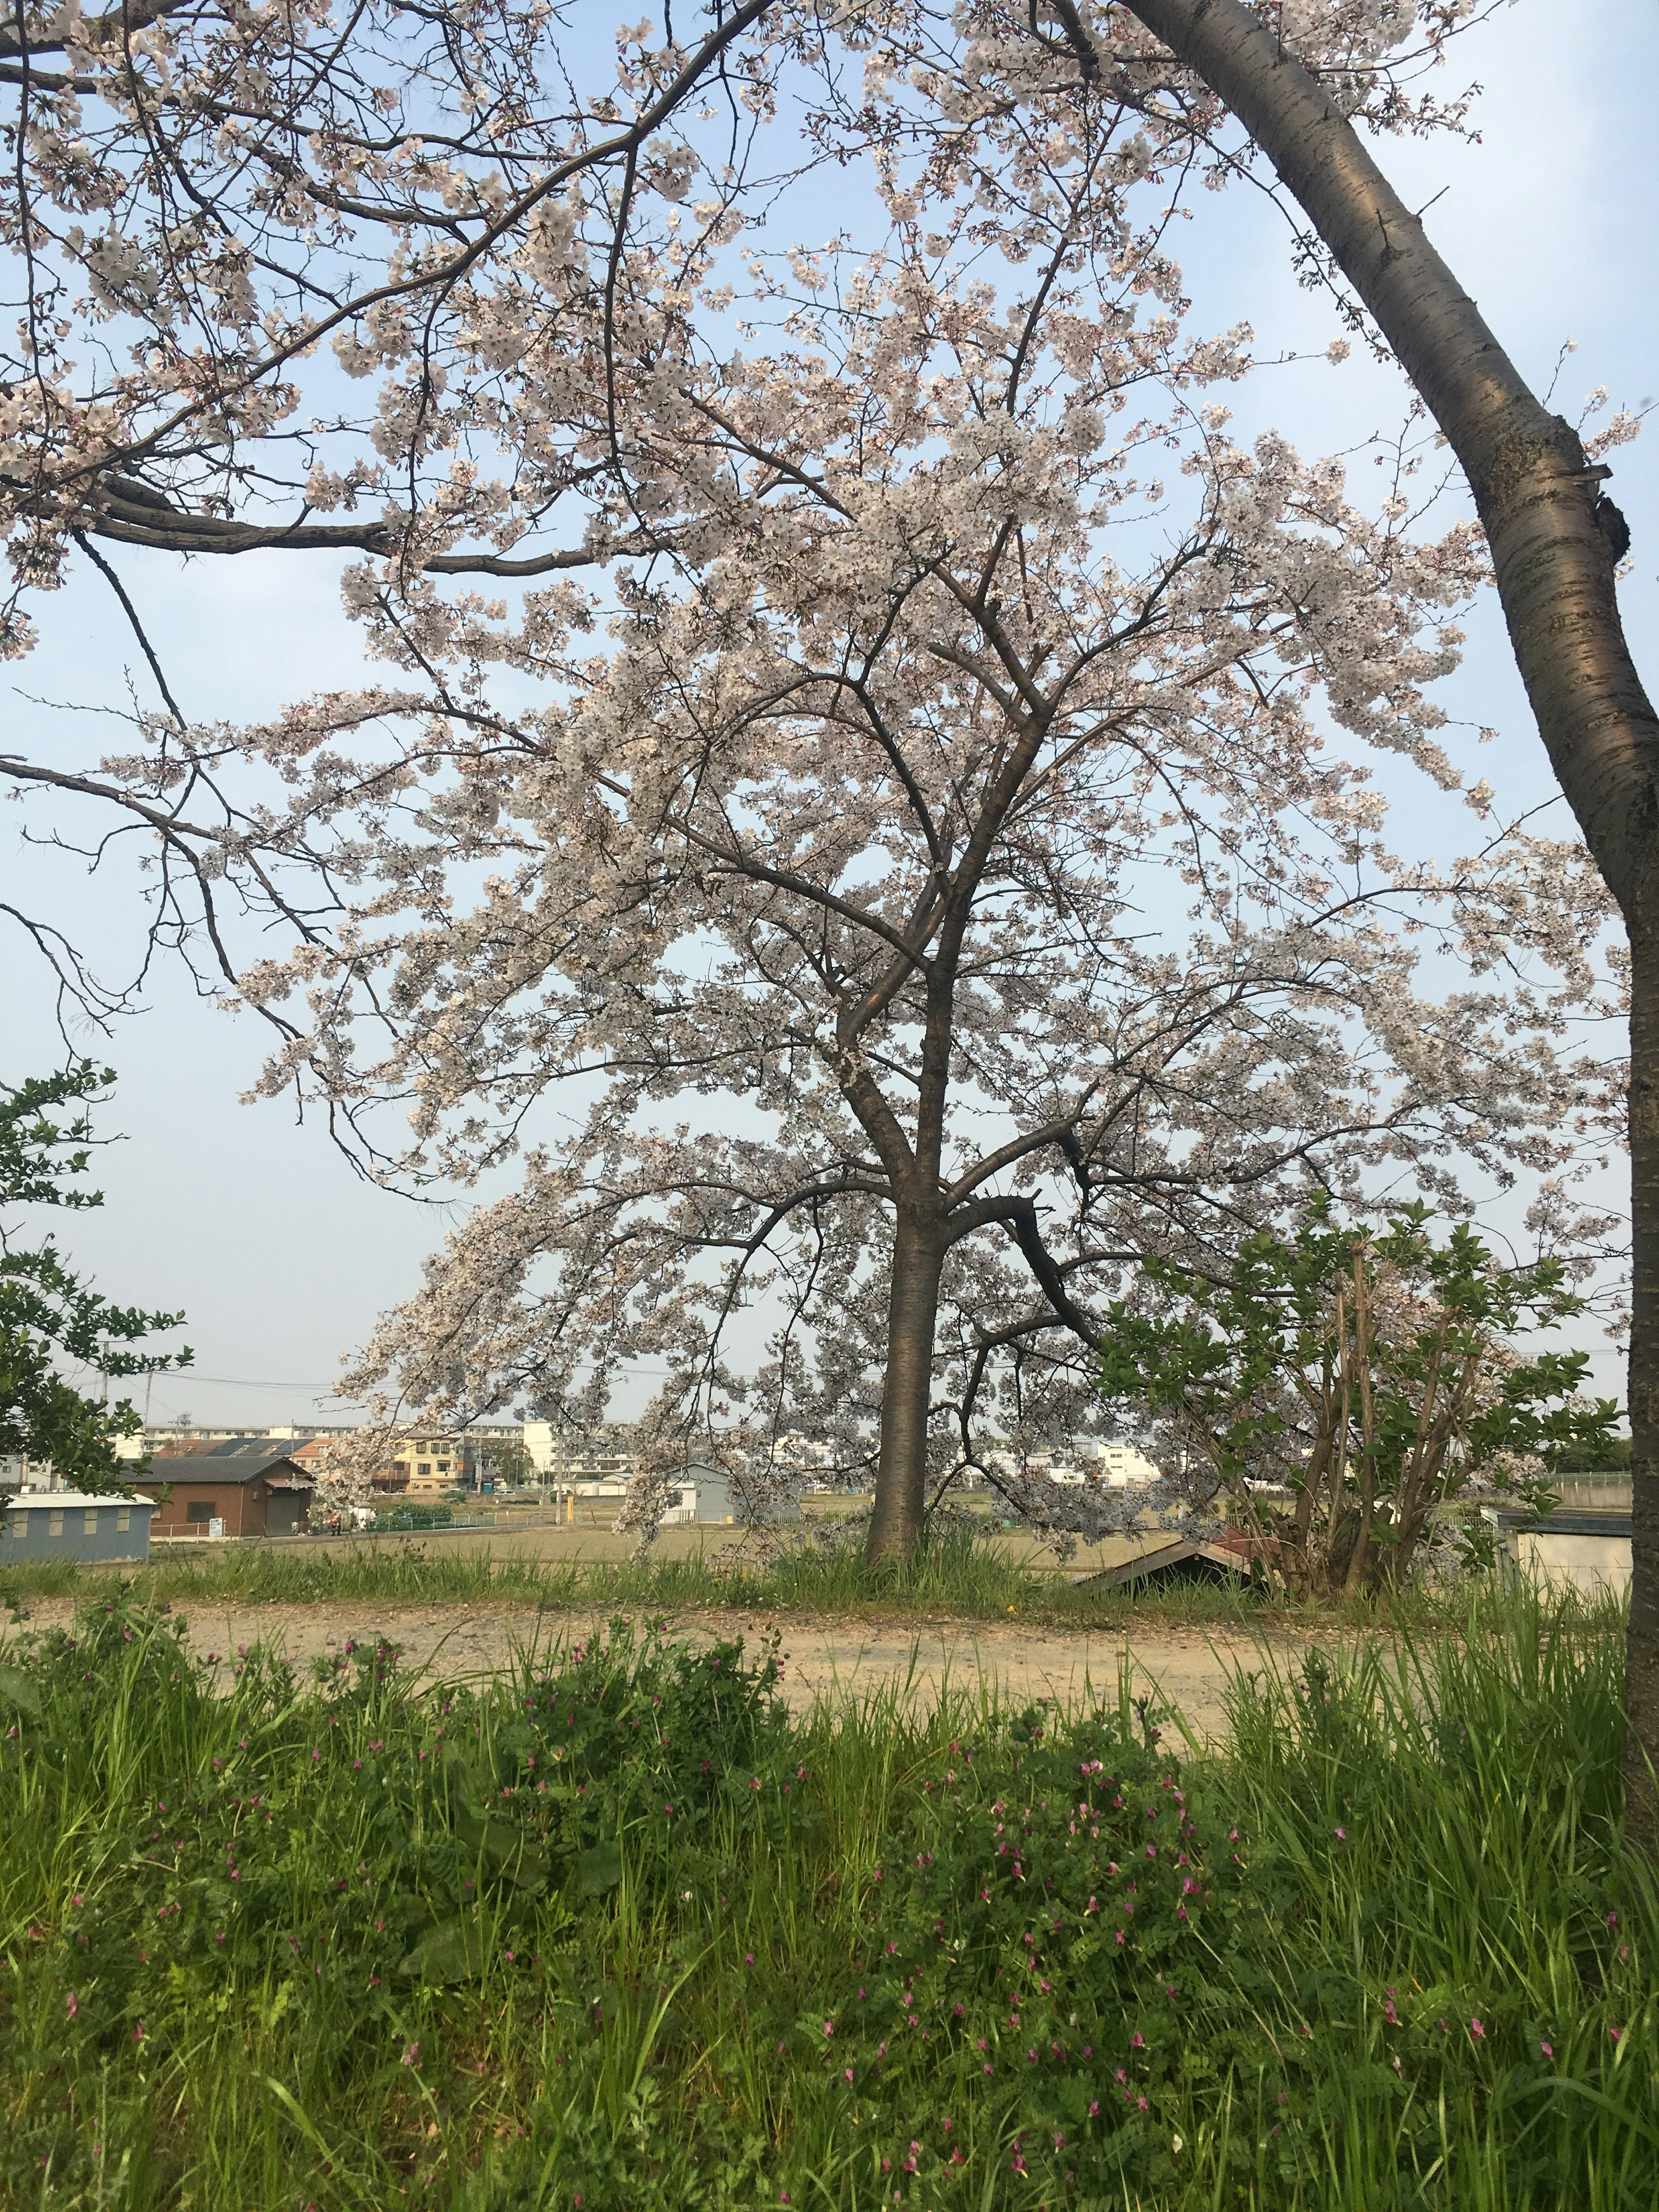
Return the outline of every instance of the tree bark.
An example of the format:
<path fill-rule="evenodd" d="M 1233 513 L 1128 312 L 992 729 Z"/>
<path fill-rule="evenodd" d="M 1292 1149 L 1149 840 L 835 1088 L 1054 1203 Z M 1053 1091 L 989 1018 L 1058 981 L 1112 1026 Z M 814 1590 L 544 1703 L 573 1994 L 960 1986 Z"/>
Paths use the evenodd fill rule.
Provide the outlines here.
<path fill-rule="evenodd" d="M 896 1218 L 890 1294 L 887 1355 L 881 1410 L 879 1454 L 874 1505 L 866 1554 L 872 1560 L 891 1553 L 908 1558 L 922 1534 L 926 1499 L 927 1454 L 935 1331 L 941 1271 L 947 1242 L 943 1224 L 933 1211 L 900 1205 Z"/>
<path fill-rule="evenodd" d="M 1634 1511 L 1625 1765 L 1628 1827 L 1650 1845 L 1659 1839 L 1654 1771 L 1659 1762 L 1659 725 L 1627 650 L 1617 609 L 1611 545 L 1577 434 L 1537 399 L 1333 100 L 1242 0 L 1126 0 L 1133 13 L 1222 100 L 1269 158 L 1382 332 L 1462 463 L 1487 536 L 1512 645 L 1551 763 L 1629 928 L 1632 962 L 1631 1136 L 1633 1184 L 1634 1291 L 1629 1379 Z"/>

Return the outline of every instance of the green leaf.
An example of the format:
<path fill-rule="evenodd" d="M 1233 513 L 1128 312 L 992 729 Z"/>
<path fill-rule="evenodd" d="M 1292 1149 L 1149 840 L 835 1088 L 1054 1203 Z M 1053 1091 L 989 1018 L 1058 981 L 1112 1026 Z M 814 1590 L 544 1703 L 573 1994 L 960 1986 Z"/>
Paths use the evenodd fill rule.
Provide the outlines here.
<path fill-rule="evenodd" d="M 483 1968 L 483 1944 L 479 1922 L 471 1916 L 453 1918 L 438 1925 L 404 1956 L 397 1968 L 399 1974 L 434 1985 L 475 1978 Z"/>
<path fill-rule="evenodd" d="M 503 1821 L 463 1814 L 454 1820 L 453 1832 L 459 1841 L 489 1862 L 495 1870 L 520 1888 L 534 1889 L 544 1885 L 549 1869 L 547 1857 L 521 1831 Z"/>
<path fill-rule="evenodd" d="M 579 1854 L 576 1863 L 578 1893 L 584 1897 L 597 1895 L 619 1883 L 623 1875 L 623 1862 L 620 1843 L 614 1839 L 607 1839 Z"/>
<path fill-rule="evenodd" d="M 22 1668 L 9 1664 L 0 1664 L 0 1697 L 21 1711 L 33 1717 L 39 1717 L 41 1710 L 39 1688 Z"/>

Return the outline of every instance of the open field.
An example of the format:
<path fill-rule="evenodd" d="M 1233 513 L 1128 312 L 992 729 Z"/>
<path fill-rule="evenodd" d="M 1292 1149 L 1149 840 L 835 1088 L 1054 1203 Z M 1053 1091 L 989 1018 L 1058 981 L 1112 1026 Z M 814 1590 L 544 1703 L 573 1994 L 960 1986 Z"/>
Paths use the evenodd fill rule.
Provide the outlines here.
<path fill-rule="evenodd" d="M 700 1650 L 737 1638 L 777 1641 L 781 1696 L 799 1715 L 816 1703 L 837 1704 L 903 1684 L 925 1703 L 985 1681 L 1007 1703 L 1116 1701 L 1121 1674 L 1127 1665 L 1137 1695 L 1174 1705 L 1200 1735 L 1216 1735 L 1225 1728 L 1224 1692 L 1238 1669 L 1261 1664 L 1261 1641 L 1232 1625 L 1143 1620 L 1127 1632 L 1035 1625 L 801 1616 L 755 1608 L 653 1615 L 663 1635 Z M 607 1631 L 610 1616 L 593 1609 L 547 1610 L 486 1600 L 476 1605 L 250 1604 L 192 1603 L 184 1615 L 184 1643 L 221 1694 L 230 1690 L 240 1652 L 258 1643 L 308 1674 L 318 1661 L 331 1666 L 351 1644 L 396 1644 L 407 1679 L 416 1686 L 439 1681 L 477 1687 L 516 1673 L 541 1650 L 590 1642 Z M 64 1598 L 34 1601 L 28 1623 L 36 1631 L 68 1628 L 75 1606 Z M 1294 1665 L 1309 1643 L 1334 1639 L 1276 1632 L 1266 1646 Z"/>
<path fill-rule="evenodd" d="M 503 1608 L 396 1664 L 386 1645 L 324 1647 L 309 1676 L 261 1649 L 198 1660 L 209 1626 L 108 1600 L 66 1632 L 41 1607 L 0 1662 L 0 2202 L 58 2212 L 363 2212 L 402 2203 L 473 2212 L 753 2212 L 771 2206 L 1007 2212 L 1438 2207 L 1649 2209 L 1659 2196 L 1659 1900 L 1617 1837 L 1620 1646 L 1617 1613 L 1477 1590 L 1455 1630 L 1237 1650 L 1200 1744 L 1120 1683 L 1109 1639 L 1085 1706 L 1060 1635 L 1024 1625 L 957 1644 L 950 1676 L 893 1674 L 885 1626 L 847 1623 L 868 1665 L 807 1698 L 806 1668 L 842 1632 L 779 1619 L 740 1650 L 705 1612 L 680 1641 L 626 1626 L 490 1671 L 521 1620 Z M 299 1609 L 230 1609 L 299 1655 Z"/>
<path fill-rule="evenodd" d="M 118 1591 L 202 1612 L 270 1603 L 360 1611 L 364 1608 L 493 1606 L 524 1613 L 813 1615 L 890 1623 L 1018 1621 L 1121 1636 L 1197 1625 L 1217 1631 L 1325 1632 L 1334 1620 L 1357 1628 L 1376 1624 L 1374 1603 L 1311 1612 L 1243 1585 L 1181 1584 L 1137 1592 L 1091 1587 L 1090 1576 L 1152 1547 L 1161 1540 L 1146 1536 L 1083 1549 L 1063 1571 L 1029 1539 L 952 1535 L 926 1546 L 911 1562 L 866 1563 L 860 1552 L 799 1540 L 770 1560 L 696 1529 L 667 1530 L 642 1559 L 629 1540 L 604 1532 L 540 1532 L 538 1540 L 467 1531 L 352 1540 L 159 1546 L 143 1568 L 78 1568 L 68 1561 L 40 1562 L 0 1571 L 0 1603 L 33 1607 Z M 1416 1590 L 1390 1602 L 1387 1614 L 1396 1625 L 1428 1624 L 1462 1603 L 1448 1594 Z"/>

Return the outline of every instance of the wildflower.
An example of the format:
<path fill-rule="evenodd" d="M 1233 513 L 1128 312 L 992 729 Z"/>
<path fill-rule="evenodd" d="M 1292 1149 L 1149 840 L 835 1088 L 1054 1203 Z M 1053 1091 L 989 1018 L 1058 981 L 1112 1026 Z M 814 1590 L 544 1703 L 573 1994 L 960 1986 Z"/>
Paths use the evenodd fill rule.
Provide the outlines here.
<path fill-rule="evenodd" d="M 67 2014 L 70 2018 L 75 2018 L 79 2011 L 77 1994 L 71 1990 L 67 1996 Z"/>
<path fill-rule="evenodd" d="M 1540 2054 L 1547 2060 L 1552 2060 L 1554 2055 L 1553 2046 L 1547 2040 L 1540 2040 Z"/>
<path fill-rule="evenodd" d="M 835 2032 L 835 2024 L 832 2019 L 824 2021 L 823 2027 L 823 2033 L 826 2038 L 833 2038 Z"/>
<path fill-rule="evenodd" d="M 412 2041 L 405 2045 L 401 2057 L 401 2064 L 406 2067 L 413 2067 L 417 2064 L 419 2057 L 419 2041 Z"/>
<path fill-rule="evenodd" d="M 1471 2018 L 1469 2032 L 1473 2039 L 1483 2039 L 1485 2034 L 1484 2025 L 1479 2017 Z"/>
<path fill-rule="evenodd" d="M 1619 1923 L 1619 1915 L 1615 1910 L 1608 1911 L 1606 1917 L 1606 1924 L 1610 1929 L 1616 1929 Z"/>
<path fill-rule="evenodd" d="M 1171 2148 L 1174 2154 L 1178 2157 L 1183 2147 L 1183 2140 L 1178 2134 L 1171 2138 Z"/>
<path fill-rule="evenodd" d="M 1346 1832 L 1341 1826 L 1336 1826 L 1334 1831 L 1334 1837 L 1340 1842 L 1346 1842 Z"/>

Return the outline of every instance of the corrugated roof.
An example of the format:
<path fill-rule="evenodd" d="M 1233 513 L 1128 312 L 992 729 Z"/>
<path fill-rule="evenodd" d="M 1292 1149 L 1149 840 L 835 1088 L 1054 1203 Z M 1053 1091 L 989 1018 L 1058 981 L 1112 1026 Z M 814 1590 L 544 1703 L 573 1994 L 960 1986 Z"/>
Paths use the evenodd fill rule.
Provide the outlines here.
<path fill-rule="evenodd" d="M 117 1495 L 82 1493 L 76 1492 L 35 1490 L 6 1493 L 0 1499 L 0 1506 L 11 1510 L 28 1510 L 77 1509 L 109 1506 L 124 1507 L 135 1505 L 154 1510 L 156 1501 L 141 1494 L 127 1497 Z"/>

